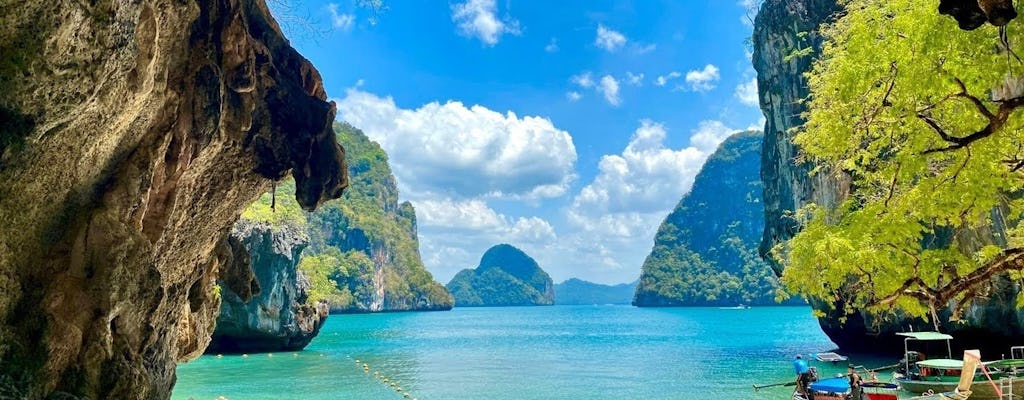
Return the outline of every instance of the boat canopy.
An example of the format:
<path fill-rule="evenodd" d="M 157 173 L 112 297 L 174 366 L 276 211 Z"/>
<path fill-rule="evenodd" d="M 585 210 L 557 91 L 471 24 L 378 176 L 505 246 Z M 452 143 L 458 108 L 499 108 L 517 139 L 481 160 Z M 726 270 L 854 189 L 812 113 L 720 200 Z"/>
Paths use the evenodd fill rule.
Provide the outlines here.
<path fill-rule="evenodd" d="M 938 369 L 957 369 L 955 370 L 963 369 L 963 360 L 945 359 L 930 359 L 928 360 L 918 361 L 916 364 L 921 367 L 933 368 Z"/>
<path fill-rule="evenodd" d="M 811 390 L 822 392 L 837 393 L 845 393 L 851 389 L 847 378 L 841 377 L 834 378 L 823 379 L 809 385 Z"/>
<path fill-rule="evenodd" d="M 897 335 L 923 341 L 944 340 L 951 340 L 954 338 L 950 335 L 937 332 L 903 332 L 901 333 L 897 333 Z"/>

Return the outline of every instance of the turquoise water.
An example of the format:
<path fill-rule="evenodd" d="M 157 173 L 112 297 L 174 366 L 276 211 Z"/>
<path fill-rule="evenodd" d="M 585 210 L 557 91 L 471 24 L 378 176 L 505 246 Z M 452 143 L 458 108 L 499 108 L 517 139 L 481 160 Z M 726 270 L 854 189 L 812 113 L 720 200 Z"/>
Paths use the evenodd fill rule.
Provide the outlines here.
<path fill-rule="evenodd" d="M 450 312 L 331 315 L 320 335 L 302 352 L 217 357 L 209 355 L 178 367 L 178 380 L 172 399 L 206 400 L 224 396 L 232 400 L 265 399 L 403 399 L 402 395 L 373 376 L 373 371 L 382 374 L 419 400 L 703 399 L 787 399 L 792 388 L 753 390 L 752 385 L 792 380 L 790 361 L 794 354 L 828 351 L 835 347 L 821 332 L 808 307 L 773 307 L 732 310 L 712 308 L 644 309 L 625 306 L 558 306 L 507 308 L 458 308 Z M 850 361 L 869 366 L 891 364 L 893 360 L 854 358 Z M 844 366 L 815 364 L 827 374 L 845 372 Z M 370 366 L 368 374 L 355 360 Z"/>

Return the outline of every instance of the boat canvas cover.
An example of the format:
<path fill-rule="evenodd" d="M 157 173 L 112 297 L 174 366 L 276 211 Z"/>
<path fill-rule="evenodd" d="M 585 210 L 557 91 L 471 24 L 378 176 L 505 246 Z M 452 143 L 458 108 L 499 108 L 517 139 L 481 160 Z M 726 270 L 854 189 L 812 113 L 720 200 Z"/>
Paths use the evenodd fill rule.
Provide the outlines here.
<path fill-rule="evenodd" d="M 846 393 L 850 388 L 848 379 L 843 377 L 838 377 L 836 378 L 831 378 L 820 380 L 811 384 L 810 388 L 815 391 L 833 393 Z"/>
<path fill-rule="evenodd" d="M 923 367 L 939 369 L 963 369 L 963 360 L 943 359 L 930 359 L 928 360 L 923 360 L 916 363 L 918 366 Z"/>
<path fill-rule="evenodd" d="M 951 340 L 954 338 L 947 334 L 936 332 L 903 332 L 896 335 L 912 338 L 916 340 L 928 341 L 937 340 Z"/>
<path fill-rule="evenodd" d="M 826 362 L 831 362 L 844 361 L 848 359 L 847 357 L 833 352 L 827 352 L 823 353 L 818 353 L 813 356 L 819 361 Z"/>

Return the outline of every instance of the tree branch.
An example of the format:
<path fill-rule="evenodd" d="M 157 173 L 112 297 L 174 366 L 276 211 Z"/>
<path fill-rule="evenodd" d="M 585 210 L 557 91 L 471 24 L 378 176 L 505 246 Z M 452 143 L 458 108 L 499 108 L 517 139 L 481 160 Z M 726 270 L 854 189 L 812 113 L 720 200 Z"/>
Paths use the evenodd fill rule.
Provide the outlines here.
<path fill-rule="evenodd" d="M 959 294 L 972 290 L 990 282 L 993 277 L 1004 272 L 1024 269 L 1024 248 L 1012 248 L 1004 250 L 998 257 L 964 276 L 955 277 L 944 285 L 934 288 L 929 286 L 917 275 L 908 279 L 898 288 L 887 296 L 869 301 L 867 306 L 887 306 L 904 297 L 911 297 L 930 307 L 944 307 Z"/>

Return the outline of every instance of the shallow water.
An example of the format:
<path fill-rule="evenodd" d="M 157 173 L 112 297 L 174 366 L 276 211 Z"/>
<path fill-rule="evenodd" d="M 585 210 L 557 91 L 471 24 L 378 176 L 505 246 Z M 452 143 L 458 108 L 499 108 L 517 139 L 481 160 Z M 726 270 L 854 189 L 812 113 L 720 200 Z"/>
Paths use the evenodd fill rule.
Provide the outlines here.
<path fill-rule="evenodd" d="M 303 352 L 201 358 L 178 367 L 178 381 L 172 398 L 204 400 L 224 396 L 232 400 L 259 399 L 403 399 L 402 395 L 373 376 L 373 372 L 381 373 L 415 398 L 423 400 L 624 399 L 788 399 L 792 388 L 753 390 L 751 385 L 786 381 L 793 378 L 790 362 L 794 354 L 828 351 L 835 346 L 822 334 L 808 307 L 772 307 L 732 310 L 709 308 L 644 309 L 627 306 L 556 306 L 507 308 L 458 308 L 450 312 L 331 315 L 320 335 Z M 870 367 L 894 363 L 892 359 L 851 358 L 852 362 Z M 845 367 L 815 362 L 825 376 L 845 371 Z M 362 362 L 371 368 L 364 373 Z"/>

